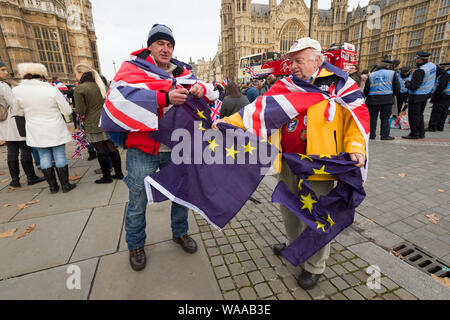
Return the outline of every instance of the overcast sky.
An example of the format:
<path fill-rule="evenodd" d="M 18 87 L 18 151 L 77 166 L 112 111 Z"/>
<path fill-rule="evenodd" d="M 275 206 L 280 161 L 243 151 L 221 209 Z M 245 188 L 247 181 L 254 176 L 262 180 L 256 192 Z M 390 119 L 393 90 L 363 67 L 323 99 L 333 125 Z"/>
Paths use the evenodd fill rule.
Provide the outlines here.
<path fill-rule="evenodd" d="M 173 31 L 176 43 L 174 56 L 188 63 L 191 56 L 194 62 L 201 58 L 210 59 L 216 54 L 220 35 L 220 6 L 221 0 L 165 0 L 161 1 L 149 0 L 129 0 L 125 1 L 113 0 L 91 0 L 93 8 L 94 23 L 96 28 L 97 41 L 102 71 L 110 81 L 114 74 L 113 62 L 115 61 L 117 70 L 123 61 L 127 59 L 130 53 L 146 44 L 148 32 L 154 23 L 167 24 Z M 331 0 L 319 0 L 319 9 L 329 9 Z M 357 5 L 360 0 L 349 0 L 350 8 Z M 268 3 L 268 0 L 254 0 L 253 3 Z M 367 5 L 369 0 L 361 0 L 361 6 Z M 309 7 L 309 0 L 306 1 Z"/>

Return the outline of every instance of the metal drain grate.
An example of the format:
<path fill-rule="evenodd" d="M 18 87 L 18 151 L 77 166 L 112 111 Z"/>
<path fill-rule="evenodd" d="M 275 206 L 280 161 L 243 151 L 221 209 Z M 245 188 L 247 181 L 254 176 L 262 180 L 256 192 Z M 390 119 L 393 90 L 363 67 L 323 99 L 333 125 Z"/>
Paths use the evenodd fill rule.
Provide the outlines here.
<path fill-rule="evenodd" d="M 437 259 L 433 257 L 428 253 L 424 250 L 419 248 L 413 244 L 406 242 L 400 244 L 392 249 L 393 253 L 400 258 L 409 264 L 429 274 L 432 274 L 436 276 L 441 278 L 450 277 L 450 268 L 446 265 Z"/>

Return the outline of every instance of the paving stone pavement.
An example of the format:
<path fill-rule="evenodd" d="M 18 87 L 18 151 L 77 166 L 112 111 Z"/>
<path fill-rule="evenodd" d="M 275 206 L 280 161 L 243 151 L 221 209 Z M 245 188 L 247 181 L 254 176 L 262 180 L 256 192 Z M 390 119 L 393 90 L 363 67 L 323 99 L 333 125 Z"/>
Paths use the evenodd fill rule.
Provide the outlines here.
<path fill-rule="evenodd" d="M 16 190 L 8 190 L 9 177 L 6 162 L 6 147 L 0 147 L 0 233 L 17 228 L 16 235 L 34 223 L 37 227 L 28 235 L 16 241 L 13 237 L 0 239 L 0 299 L 171 299 L 206 300 L 213 299 L 236 300 L 387 300 L 450 299 L 450 290 L 434 281 L 428 274 L 412 267 L 390 253 L 391 249 L 404 240 L 408 240 L 448 264 L 450 260 L 449 241 L 450 221 L 449 209 L 450 177 L 449 168 L 450 127 L 443 133 L 434 133 L 427 141 L 407 143 L 399 140 L 391 142 L 371 141 L 370 176 L 366 184 L 367 198 L 358 210 L 354 225 L 340 234 L 332 244 L 331 255 L 324 275 L 315 289 L 306 292 L 298 286 L 296 279 L 301 271 L 273 254 L 271 246 L 285 241 L 284 227 L 278 207 L 270 202 L 271 194 L 277 181 L 267 178 L 252 196 L 262 204 L 249 201 L 222 232 L 214 229 L 199 215 L 190 214 L 190 232 L 200 245 L 196 255 L 188 255 L 170 240 L 170 203 L 159 204 L 149 208 L 146 249 L 149 261 L 143 273 L 133 272 L 129 266 L 124 227 L 124 219 L 129 193 L 123 182 L 117 181 L 113 185 L 97 186 L 93 183 L 97 176 L 93 171 L 99 166 L 96 161 L 89 162 L 84 159 L 69 160 L 71 175 L 80 175 L 77 188 L 72 193 L 51 195 L 45 182 L 29 188 L 22 177 L 23 188 Z M 70 265 L 78 267 L 81 275 L 81 290 L 68 290 L 66 282 Z M 374 291 L 365 284 L 371 276 L 367 271 L 368 266 L 380 264 L 381 286 Z M 425 215 L 434 213 L 440 219 L 437 224 L 432 224 Z M 75 145 L 69 144 L 67 155 L 72 155 Z M 40 200 L 23 208 L 18 205 Z M 394 135 L 405 134 L 399 130 Z M 126 152 L 122 151 L 123 162 Z"/>

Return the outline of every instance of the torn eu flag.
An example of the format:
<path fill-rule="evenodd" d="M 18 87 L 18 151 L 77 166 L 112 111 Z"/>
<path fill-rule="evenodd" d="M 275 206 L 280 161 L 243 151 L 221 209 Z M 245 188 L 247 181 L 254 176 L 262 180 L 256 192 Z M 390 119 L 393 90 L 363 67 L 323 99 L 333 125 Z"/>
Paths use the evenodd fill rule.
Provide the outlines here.
<path fill-rule="evenodd" d="M 279 183 L 272 196 L 272 202 L 282 204 L 299 218 L 306 223 L 307 227 L 302 234 L 281 253 L 292 265 L 297 266 L 306 261 L 327 244 L 333 240 L 336 236 L 353 223 L 356 208 L 362 203 L 366 196 L 363 186 L 361 170 L 355 166 L 355 162 L 351 161 L 349 154 L 344 153 L 337 156 L 306 156 L 295 154 L 283 154 L 292 171 L 299 179 L 299 189 L 298 194 L 293 194 L 283 182 Z M 307 178 L 318 174 L 332 174 L 338 181 L 337 186 L 328 195 L 318 198 L 311 188 Z"/>

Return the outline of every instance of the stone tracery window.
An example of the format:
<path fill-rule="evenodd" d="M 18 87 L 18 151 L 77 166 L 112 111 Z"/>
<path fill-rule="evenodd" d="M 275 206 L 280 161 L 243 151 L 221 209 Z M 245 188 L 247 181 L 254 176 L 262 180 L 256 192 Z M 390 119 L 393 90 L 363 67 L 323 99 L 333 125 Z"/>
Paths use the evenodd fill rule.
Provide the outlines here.
<path fill-rule="evenodd" d="M 61 55 L 61 50 L 58 33 L 56 29 L 43 27 L 44 26 L 34 26 L 34 31 L 35 39 L 37 46 L 41 63 L 43 63 L 51 73 L 64 73 L 63 61 Z"/>
<path fill-rule="evenodd" d="M 281 33 L 280 48 L 281 53 L 284 53 L 288 51 L 294 43 L 297 40 L 303 36 L 303 29 L 301 25 L 296 21 L 292 21 L 286 25 L 283 29 Z"/>

